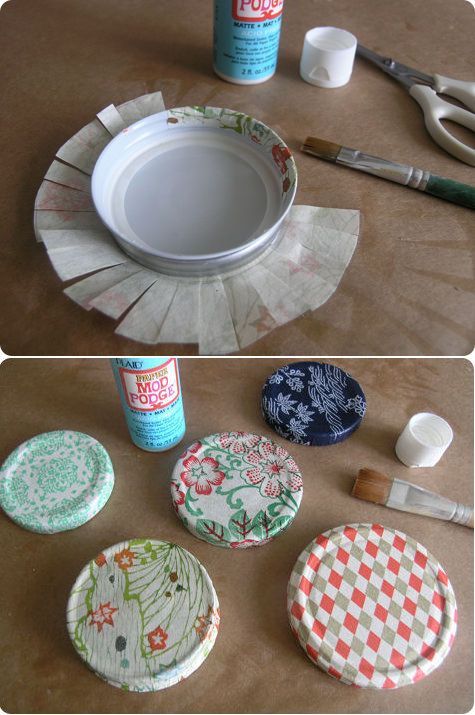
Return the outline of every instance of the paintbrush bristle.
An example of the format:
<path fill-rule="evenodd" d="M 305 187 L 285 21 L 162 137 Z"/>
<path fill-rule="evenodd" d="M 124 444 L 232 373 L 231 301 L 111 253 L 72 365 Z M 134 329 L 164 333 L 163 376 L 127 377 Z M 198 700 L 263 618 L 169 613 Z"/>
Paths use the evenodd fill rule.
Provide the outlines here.
<path fill-rule="evenodd" d="M 393 482 L 391 478 L 379 472 L 369 469 L 361 469 L 359 472 L 352 489 L 352 494 L 354 497 L 379 504 L 386 505 L 389 497 Z"/>
<path fill-rule="evenodd" d="M 311 154 L 327 161 L 336 162 L 339 153 L 342 147 L 334 143 L 314 137 L 307 137 L 307 138 L 301 148 L 302 151 Z"/>

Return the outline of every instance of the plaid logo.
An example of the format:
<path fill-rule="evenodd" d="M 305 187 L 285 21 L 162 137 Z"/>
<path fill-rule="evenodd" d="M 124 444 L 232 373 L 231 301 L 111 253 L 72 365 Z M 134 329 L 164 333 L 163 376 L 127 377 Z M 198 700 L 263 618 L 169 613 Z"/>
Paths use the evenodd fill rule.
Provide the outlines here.
<path fill-rule="evenodd" d="M 379 525 L 355 524 L 336 528 L 318 536 L 301 554 L 293 570 L 288 586 L 288 610 L 292 630 L 311 660 L 332 676 L 346 683 L 360 687 L 395 688 L 418 681 L 440 665 L 450 650 L 456 632 L 457 614 L 454 592 L 442 567 L 424 547 L 405 534 Z"/>

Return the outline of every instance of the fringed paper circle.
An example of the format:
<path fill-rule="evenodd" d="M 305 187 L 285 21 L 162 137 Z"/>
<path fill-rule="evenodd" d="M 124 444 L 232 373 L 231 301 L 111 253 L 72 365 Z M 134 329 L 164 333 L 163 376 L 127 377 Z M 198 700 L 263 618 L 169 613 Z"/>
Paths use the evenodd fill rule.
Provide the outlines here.
<path fill-rule="evenodd" d="M 44 243 L 53 267 L 62 281 L 75 281 L 63 291 L 86 310 L 94 308 L 118 322 L 115 333 L 146 344 L 173 343 L 198 343 L 200 354 L 226 354 L 245 348 L 274 329 L 323 304 L 334 293 L 355 250 L 359 231 L 359 210 L 321 208 L 310 206 L 294 206 L 282 228 L 278 239 L 253 262 L 228 273 L 206 278 L 172 277 L 144 267 L 126 255 L 118 246 L 95 212 L 90 193 L 90 175 L 102 150 L 114 136 L 135 121 L 165 109 L 161 93 L 156 91 L 120 105 L 107 107 L 60 148 L 41 185 L 35 201 L 34 224 L 37 238 Z"/>

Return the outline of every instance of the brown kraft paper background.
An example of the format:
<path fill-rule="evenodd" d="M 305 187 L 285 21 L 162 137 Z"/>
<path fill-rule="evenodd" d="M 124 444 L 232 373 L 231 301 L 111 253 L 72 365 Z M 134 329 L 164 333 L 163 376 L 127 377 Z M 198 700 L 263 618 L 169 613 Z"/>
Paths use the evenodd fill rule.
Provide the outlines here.
<path fill-rule="evenodd" d="M 243 351 L 249 354 L 457 355 L 470 353 L 474 342 L 473 303 L 473 211 L 404 187 L 304 155 L 298 148 L 309 134 L 473 185 L 473 168 L 453 158 L 434 143 L 426 131 L 420 107 L 399 84 L 364 60 L 356 59 L 350 84 L 334 90 L 307 85 L 299 76 L 299 62 L 305 31 L 315 26 L 332 25 L 350 30 L 362 44 L 421 70 L 473 81 L 474 7 L 465 0 L 286 0 L 277 75 L 265 84 L 243 87 L 220 80 L 212 71 L 212 1 L 82 0 L 11 0 L 2 7 L 0 17 L 0 60 L 2 163 L 0 178 L 0 212 L 2 231 L 0 273 L 0 345 L 10 355 L 197 354 L 197 345 L 145 346 L 114 335 L 115 322 L 94 310 L 87 312 L 62 293 L 64 287 L 49 263 L 44 246 L 35 242 L 32 219 L 35 194 L 58 148 L 105 107 L 162 88 L 166 107 L 201 104 L 233 108 L 251 114 L 278 130 L 295 154 L 300 181 L 295 203 L 337 208 L 353 208 L 362 211 L 361 233 L 356 252 L 335 294 L 324 306 L 278 329 Z"/>
<path fill-rule="evenodd" d="M 108 504 L 94 519 L 78 529 L 53 535 L 40 535 L 23 530 L 0 512 L 2 583 L 0 595 L 0 704 L 7 712 L 176 713 L 368 712 L 373 713 L 464 713 L 473 703 L 473 532 L 465 527 L 385 508 L 352 498 L 349 493 L 357 470 L 365 465 L 424 486 L 467 504 L 473 504 L 473 370 L 467 360 L 333 360 L 359 381 L 367 397 L 368 410 L 360 428 L 346 441 L 326 448 L 297 446 L 277 436 L 262 420 L 259 401 L 262 384 L 270 373 L 287 362 L 283 359 L 247 360 L 180 360 L 187 429 L 183 442 L 166 453 L 154 454 L 139 450 L 130 442 L 108 360 L 8 360 L 0 369 L 1 462 L 21 442 L 38 433 L 56 429 L 82 430 L 98 439 L 108 451 L 115 467 L 116 484 Z M 306 656 L 291 634 L 286 611 L 286 584 L 299 553 L 319 532 L 350 522 L 377 522 L 399 529 L 423 543 L 444 566 L 454 587 L 459 611 L 458 631 L 452 650 L 440 668 L 419 683 L 391 692 L 350 688 L 320 671 Z M 188 679 L 167 690 L 150 694 L 125 693 L 103 682 L 87 669 L 74 650 L 66 631 L 65 610 L 70 588 L 85 563 L 106 547 L 129 537 L 149 537 L 174 541 L 197 556 L 211 575 L 220 600 L 222 623 L 215 646 L 205 663 Z M 175 462 L 187 444 L 210 433 L 234 430 L 254 431 L 274 438 L 289 451 L 301 468 L 305 491 L 298 515 L 288 531 L 264 547 L 232 552 L 200 541 L 186 531 L 172 509 L 168 482 Z M 393 451 L 396 438 L 412 413 L 428 410 L 445 417 L 454 429 L 454 440 L 438 465 L 431 469 L 408 469 L 398 462 Z"/>

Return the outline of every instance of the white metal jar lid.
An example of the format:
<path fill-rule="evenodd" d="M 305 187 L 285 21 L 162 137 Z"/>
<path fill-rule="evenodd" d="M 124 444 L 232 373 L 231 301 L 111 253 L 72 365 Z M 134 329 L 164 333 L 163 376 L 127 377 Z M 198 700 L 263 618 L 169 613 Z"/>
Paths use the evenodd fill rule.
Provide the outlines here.
<path fill-rule="evenodd" d="M 278 229 L 291 208 L 297 187 L 297 168 L 289 148 L 273 130 L 258 120 L 237 111 L 224 108 L 194 106 L 170 109 L 144 118 L 128 127 L 113 138 L 103 150 L 94 167 L 91 184 L 93 201 L 100 217 L 125 252 L 143 265 L 170 275 L 203 277 L 222 273 L 252 261 L 276 239 Z"/>
<path fill-rule="evenodd" d="M 70 594 L 67 610 L 67 624 L 70 637 L 78 654 L 95 673 L 110 684 L 123 689 L 139 692 L 157 691 L 170 686 L 191 675 L 204 661 L 213 647 L 217 634 L 220 620 L 218 599 L 210 578 L 203 566 L 191 553 L 172 543 L 150 539 L 131 539 L 107 548 L 82 569 Z"/>
<path fill-rule="evenodd" d="M 406 534 L 375 524 L 353 524 L 338 527 L 318 536 L 300 555 L 294 567 L 288 586 L 288 610 L 292 631 L 310 659 L 325 672 L 345 683 L 368 688 L 396 688 L 413 683 L 425 677 L 441 664 L 449 652 L 456 632 L 457 612 L 453 589 L 443 568 L 424 547 Z"/>
<path fill-rule="evenodd" d="M 73 135 L 58 151 L 42 182 L 35 201 L 34 222 L 37 239 L 43 242 L 53 267 L 61 280 L 70 282 L 64 291 L 71 299 L 87 310 L 96 309 L 117 322 L 116 332 L 130 339 L 150 344 L 175 342 L 198 343 L 202 354 L 225 354 L 244 348 L 273 330 L 308 311 L 316 310 L 334 293 L 355 251 L 359 232 L 359 211 L 348 209 L 326 209 L 310 206 L 293 206 L 277 240 L 248 265 L 204 279 L 172 277 L 161 271 L 146 269 L 120 249 L 96 214 L 91 196 L 90 176 L 100 154 L 110 141 L 139 119 L 162 112 L 165 108 L 161 92 L 152 92 L 117 106 L 111 105 L 99 112 L 96 118 Z M 273 149 L 272 161 L 279 169 L 289 197 L 291 178 L 283 173 L 289 165 L 286 150 Z"/>

